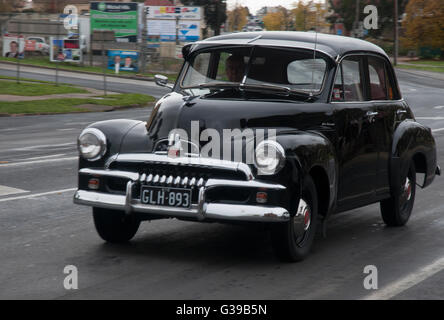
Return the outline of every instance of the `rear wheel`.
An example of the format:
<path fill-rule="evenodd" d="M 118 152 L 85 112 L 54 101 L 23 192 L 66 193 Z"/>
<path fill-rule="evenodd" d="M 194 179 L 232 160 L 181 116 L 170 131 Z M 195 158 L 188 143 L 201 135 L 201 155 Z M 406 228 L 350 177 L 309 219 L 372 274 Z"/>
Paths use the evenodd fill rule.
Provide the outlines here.
<path fill-rule="evenodd" d="M 410 217 L 413 208 L 416 192 L 416 172 L 413 160 L 410 164 L 407 175 L 402 177 L 400 190 L 394 193 L 391 198 L 381 201 L 380 205 L 382 217 L 387 226 L 402 226 L 406 224 Z"/>
<path fill-rule="evenodd" d="M 140 220 L 136 219 L 135 217 L 126 215 L 123 211 L 112 210 L 99 208 L 93 208 L 93 217 L 95 226 L 98 233 L 101 238 L 106 241 L 112 243 L 119 243 L 126 242 L 132 239 L 137 232 L 140 225 Z"/>
<path fill-rule="evenodd" d="M 300 261 L 306 258 L 310 251 L 313 243 L 318 222 L 318 199 L 315 185 L 311 177 L 307 177 L 305 180 L 302 197 L 298 206 L 298 213 L 302 214 L 301 218 L 293 217 L 288 222 L 272 226 L 271 233 L 272 242 L 275 253 L 280 260 L 290 262 Z M 303 216 L 303 220 L 302 227 L 300 221 Z"/>

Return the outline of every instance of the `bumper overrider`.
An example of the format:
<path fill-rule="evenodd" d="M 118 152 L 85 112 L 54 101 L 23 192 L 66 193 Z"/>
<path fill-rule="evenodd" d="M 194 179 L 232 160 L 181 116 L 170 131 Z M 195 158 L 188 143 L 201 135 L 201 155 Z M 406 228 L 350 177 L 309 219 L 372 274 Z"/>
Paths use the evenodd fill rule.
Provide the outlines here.
<path fill-rule="evenodd" d="M 113 159 L 103 168 L 83 168 L 79 170 L 79 187 L 74 196 L 74 203 L 78 204 L 123 211 L 129 215 L 138 213 L 168 218 L 172 217 L 189 219 L 199 221 L 209 220 L 224 221 L 222 220 L 261 222 L 284 222 L 290 220 L 290 214 L 287 208 L 279 205 L 283 199 L 288 199 L 287 188 L 281 184 L 265 182 L 255 179 L 248 164 L 204 158 L 183 157 L 171 158 L 166 155 L 152 154 L 121 154 Z M 144 204 L 141 200 L 140 193 L 142 186 L 155 186 L 177 188 L 191 188 L 194 195 L 190 208 Z M 210 173 L 214 171 L 232 173 L 225 175 L 231 179 L 207 174 L 202 178 L 190 176 L 200 169 Z M 119 193 L 107 186 L 107 181 L 120 181 L 121 189 Z M 267 195 L 267 201 L 255 199 L 258 193 Z M 243 194 L 246 198 L 236 199 L 230 199 L 230 195 L 238 195 Z M 299 217 L 301 225 L 304 219 L 296 213 L 295 224 Z M 96 183 L 91 186 L 91 179 Z M 223 199 L 226 194 L 228 199 Z"/>

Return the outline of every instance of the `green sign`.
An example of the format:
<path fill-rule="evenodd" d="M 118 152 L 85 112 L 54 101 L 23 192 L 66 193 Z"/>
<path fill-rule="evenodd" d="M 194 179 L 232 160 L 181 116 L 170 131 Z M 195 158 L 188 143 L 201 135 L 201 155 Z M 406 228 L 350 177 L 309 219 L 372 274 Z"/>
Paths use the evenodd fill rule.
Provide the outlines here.
<path fill-rule="evenodd" d="M 117 41 L 128 42 L 137 42 L 138 28 L 138 3 L 130 2 L 131 3 L 107 2 L 90 2 L 91 27 L 91 31 L 114 31 Z"/>

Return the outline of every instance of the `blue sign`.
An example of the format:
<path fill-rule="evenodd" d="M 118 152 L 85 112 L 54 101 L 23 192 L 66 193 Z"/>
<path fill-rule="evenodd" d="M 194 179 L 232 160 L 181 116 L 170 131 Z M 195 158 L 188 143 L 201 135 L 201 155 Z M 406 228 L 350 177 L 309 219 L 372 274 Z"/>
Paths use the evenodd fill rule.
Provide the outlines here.
<path fill-rule="evenodd" d="M 108 69 L 115 70 L 117 74 L 120 71 L 126 71 L 137 72 L 138 68 L 139 52 L 130 50 L 108 50 Z"/>

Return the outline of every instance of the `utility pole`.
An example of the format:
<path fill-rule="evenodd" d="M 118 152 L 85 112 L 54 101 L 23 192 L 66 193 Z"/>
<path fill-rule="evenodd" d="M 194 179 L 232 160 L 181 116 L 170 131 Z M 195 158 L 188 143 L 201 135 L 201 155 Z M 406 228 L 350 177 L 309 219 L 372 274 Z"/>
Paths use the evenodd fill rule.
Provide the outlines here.
<path fill-rule="evenodd" d="M 360 0 L 356 0 L 356 11 L 355 15 L 354 30 L 355 37 L 358 37 L 359 18 L 360 16 Z"/>
<path fill-rule="evenodd" d="M 394 63 L 395 67 L 397 65 L 398 55 L 398 0 L 394 0 Z"/>

